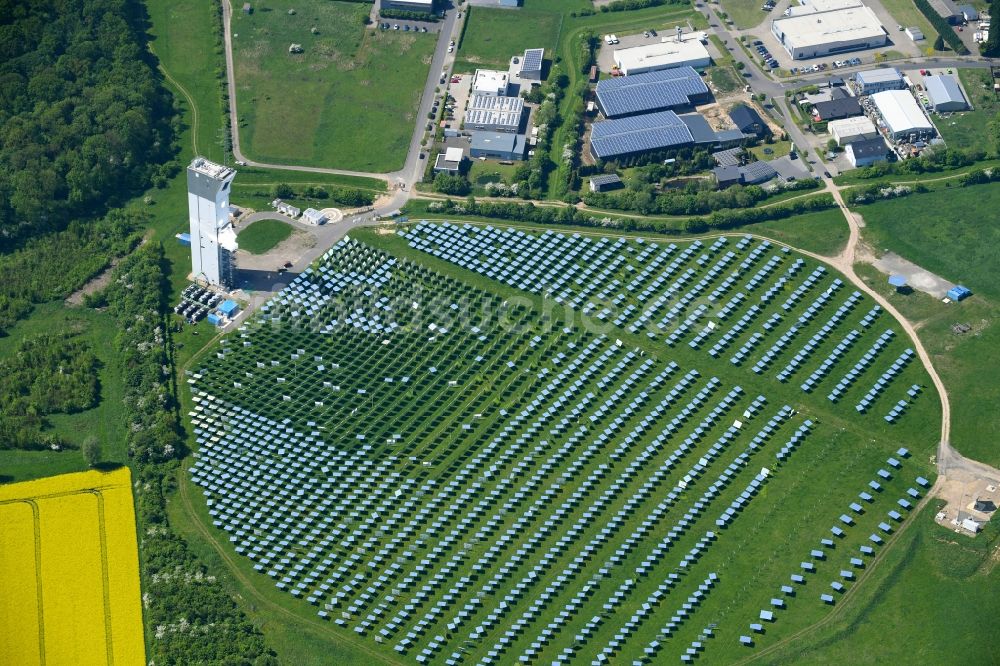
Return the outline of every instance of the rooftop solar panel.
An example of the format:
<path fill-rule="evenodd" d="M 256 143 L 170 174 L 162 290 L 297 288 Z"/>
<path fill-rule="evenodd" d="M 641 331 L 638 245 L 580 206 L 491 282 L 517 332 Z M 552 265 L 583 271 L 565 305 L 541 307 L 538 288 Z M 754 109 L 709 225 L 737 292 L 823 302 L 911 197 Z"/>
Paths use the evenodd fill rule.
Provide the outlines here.
<path fill-rule="evenodd" d="M 594 154 L 601 159 L 617 155 L 688 145 L 694 141 L 686 125 L 671 111 L 602 122 L 593 124 L 591 141 Z"/>
<path fill-rule="evenodd" d="M 707 94 L 708 88 L 698 73 L 692 67 L 681 67 L 598 81 L 596 92 L 598 104 L 606 117 L 611 118 L 688 105 L 692 97 Z"/>
<path fill-rule="evenodd" d="M 524 52 L 521 69 L 528 71 L 536 71 L 541 69 L 542 65 L 544 49 L 528 49 Z"/>

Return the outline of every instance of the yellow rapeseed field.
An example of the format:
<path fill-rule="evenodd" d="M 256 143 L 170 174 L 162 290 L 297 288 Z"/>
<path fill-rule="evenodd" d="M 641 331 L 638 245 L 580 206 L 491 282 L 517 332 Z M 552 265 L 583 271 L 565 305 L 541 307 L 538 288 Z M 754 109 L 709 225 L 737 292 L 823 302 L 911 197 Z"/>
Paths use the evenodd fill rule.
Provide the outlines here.
<path fill-rule="evenodd" d="M 47 666 L 115 664 L 121 666 L 145 663 L 135 522 L 129 469 L 122 468 L 106 473 L 93 471 L 59 476 L 0 487 L 0 664 L 30 665 L 43 663 Z"/>

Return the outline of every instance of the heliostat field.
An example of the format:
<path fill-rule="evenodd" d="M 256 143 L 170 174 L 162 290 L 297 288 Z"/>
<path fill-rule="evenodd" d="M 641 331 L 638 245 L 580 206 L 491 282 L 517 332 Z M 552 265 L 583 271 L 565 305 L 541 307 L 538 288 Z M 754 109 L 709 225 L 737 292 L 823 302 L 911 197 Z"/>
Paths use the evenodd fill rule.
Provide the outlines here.
<path fill-rule="evenodd" d="M 369 232 L 341 242 L 200 361 L 188 378 L 196 405 L 191 413 L 199 448 L 191 479 L 204 490 L 214 524 L 259 573 L 259 584 L 277 586 L 347 633 L 364 636 L 400 662 L 479 663 L 727 662 L 752 655 L 822 618 L 848 597 L 920 501 L 932 475 L 926 462 L 938 430 L 937 398 L 926 393 L 928 380 L 893 319 L 830 269 L 796 253 L 751 236 L 670 242 L 423 222 L 387 236 Z"/>

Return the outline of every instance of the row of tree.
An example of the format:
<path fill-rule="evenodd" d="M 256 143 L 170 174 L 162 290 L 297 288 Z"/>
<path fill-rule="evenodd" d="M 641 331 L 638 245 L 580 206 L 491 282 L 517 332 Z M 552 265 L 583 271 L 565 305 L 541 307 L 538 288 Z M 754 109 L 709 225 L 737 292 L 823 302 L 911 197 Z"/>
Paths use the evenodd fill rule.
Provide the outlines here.
<path fill-rule="evenodd" d="M 756 185 L 745 186 L 737 185 L 721 190 L 716 190 L 712 181 L 704 180 L 689 182 L 684 188 L 659 191 L 652 185 L 642 185 L 619 192 L 603 193 L 588 193 L 582 198 L 586 204 L 598 208 L 638 212 L 648 215 L 703 215 L 717 210 L 754 207 L 779 193 L 786 191 L 817 189 L 819 183 L 814 179 L 804 179 L 790 184 L 787 188 L 765 189 Z"/>
<path fill-rule="evenodd" d="M 144 44 L 141 5 L 135 0 L 33 0 L 32 2 L 0 2 L 0 251 L 36 234 L 62 228 L 65 221 L 100 212 L 145 187 L 165 166 L 171 145 L 172 98 L 162 87 Z"/>
<path fill-rule="evenodd" d="M 640 217 L 614 217 L 570 206 L 541 206 L 530 203 L 479 201 L 471 196 L 464 200 L 450 199 L 428 203 L 428 212 L 558 225 L 569 225 L 650 231 L 661 233 L 701 233 L 711 230 L 727 230 L 765 221 L 782 219 L 796 215 L 824 210 L 836 206 L 832 196 L 826 193 L 765 207 L 728 209 L 715 211 L 708 215 L 674 219 L 659 219 Z"/>
<path fill-rule="evenodd" d="M 185 451 L 177 409 L 164 315 L 167 289 L 163 248 L 157 243 L 146 244 L 126 258 L 115 268 L 104 298 L 119 330 L 115 344 L 123 376 L 127 378 L 122 408 L 127 424 L 127 448 L 134 472 L 146 628 L 150 646 L 149 661 L 160 666 L 196 664 L 225 664 L 259 666 L 278 664 L 275 655 L 266 645 L 259 629 L 243 614 L 221 580 L 210 574 L 170 524 L 166 513 L 167 497 L 175 488 L 180 459 Z"/>

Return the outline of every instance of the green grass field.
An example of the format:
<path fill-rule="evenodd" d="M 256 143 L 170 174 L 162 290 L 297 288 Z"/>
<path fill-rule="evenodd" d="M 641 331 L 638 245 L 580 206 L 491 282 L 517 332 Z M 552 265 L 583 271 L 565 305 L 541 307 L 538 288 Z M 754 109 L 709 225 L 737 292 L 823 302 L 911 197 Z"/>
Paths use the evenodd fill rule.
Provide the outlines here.
<path fill-rule="evenodd" d="M 948 117 L 934 116 L 934 122 L 949 147 L 958 148 L 983 147 L 992 152 L 989 145 L 984 146 L 982 131 L 985 126 L 1000 113 L 1000 103 L 992 88 L 992 80 L 987 70 L 973 69 L 958 69 L 958 74 L 965 92 L 972 107 L 971 111 L 951 113 Z"/>
<path fill-rule="evenodd" d="M 252 254 L 263 254 L 269 251 L 288 238 L 296 231 L 292 226 L 279 220 L 266 219 L 260 220 L 241 230 L 238 235 L 238 240 L 240 248 Z"/>
<path fill-rule="evenodd" d="M 563 18 L 561 14 L 549 7 L 533 9 L 530 5 L 516 11 L 483 7 L 468 8 L 467 26 L 457 54 L 454 72 L 471 72 L 478 68 L 495 68 L 506 70 L 512 56 L 521 54 L 526 48 L 546 48 L 546 57 L 550 59 L 556 47 Z"/>
<path fill-rule="evenodd" d="M 1000 263 L 1000 232 L 992 220 L 1000 202 L 1000 189 L 993 184 L 963 188 L 951 188 L 858 208 L 866 223 L 864 238 L 879 250 L 887 248 L 952 281 L 965 284 L 976 294 L 960 304 L 945 305 L 919 293 L 906 296 L 897 295 L 884 286 L 884 276 L 872 277 L 874 284 L 880 285 L 906 316 L 920 323 L 920 332 L 951 395 L 953 445 L 964 454 L 992 465 L 1000 465 L 1000 447 L 982 434 L 1000 428 L 1000 415 L 994 407 L 1000 400 L 1000 387 L 995 380 L 1000 374 L 1000 293 L 994 278 Z M 974 327 L 971 333 L 959 335 L 952 333 L 951 325 L 966 322 Z"/>
<path fill-rule="evenodd" d="M 238 12 L 233 18 L 234 48 L 241 144 L 246 153 L 255 160 L 381 172 L 401 168 L 416 121 L 414 111 L 427 77 L 436 35 L 364 29 L 361 22 L 371 9 L 367 4 L 321 0 L 271 0 L 248 16 Z M 289 54 L 288 49 L 291 43 L 302 44 L 303 54 Z"/>
<path fill-rule="evenodd" d="M 215 50 L 215 15 L 213 3 L 196 0 L 179 0 L 172 2 L 150 2 L 145 5 L 151 19 L 150 44 L 165 73 L 166 82 L 179 102 L 188 136 L 180 144 L 188 150 L 192 150 L 214 161 L 223 160 L 222 130 L 223 126 L 221 89 L 219 80 L 214 74 L 223 56 Z"/>
<path fill-rule="evenodd" d="M 932 519 L 940 504 L 932 501 L 923 510 L 879 567 L 877 574 L 865 584 L 858 599 L 832 623 L 790 644 L 788 648 L 768 656 L 767 664 L 856 664 L 860 665 L 903 664 L 992 664 L 1000 652 L 1000 638 L 995 632 L 983 630 L 982 618 L 1000 613 L 1000 598 L 996 595 L 1000 574 L 990 550 L 996 547 L 996 526 L 989 527 L 974 540 L 958 535 L 936 524 Z"/>
<path fill-rule="evenodd" d="M 721 7 L 715 7 L 727 15 L 733 21 L 737 28 L 742 29 L 746 29 L 751 28 L 759 24 L 768 18 L 772 18 L 769 13 L 762 10 L 761 7 L 764 1 L 748 0 L 720 0 Z"/>

